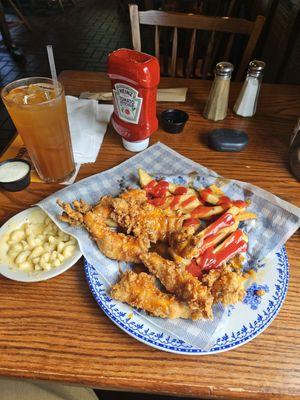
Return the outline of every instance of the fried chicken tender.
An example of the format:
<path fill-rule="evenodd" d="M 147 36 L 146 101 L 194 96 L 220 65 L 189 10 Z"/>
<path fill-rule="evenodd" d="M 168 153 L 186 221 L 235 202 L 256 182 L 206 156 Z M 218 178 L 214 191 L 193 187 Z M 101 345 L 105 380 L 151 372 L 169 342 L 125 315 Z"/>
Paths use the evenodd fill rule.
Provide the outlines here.
<path fill-rule="evenodd" d="M 103 254 L 109 258 L 121 261 L 138 263 L 140 254 L 147 252 L 150 245 L 148 238 L 142 237 L 138 238 L 113 231 L 107 226 L 106 222 L 109 217 L 112 210 L 112 197 L 108 196 L 104 196 L 94 208 L 88 207 L 87 203 L 74 201 L 72 204 L 64 203 L 58 200 L 58 204 L 63 208 L 64 212 L 60 219 L 72 225 L 83 224 L 96 242 L 98 247 Z M 86 213 L 82 212 L 87 209 Z"/>
<path fill-rule="evenodd" d="M 120 194 L 120 198 L 133 201 L 137 204 L 139 203 L 143 203 L 147 202 L 147 198 L 146 191 L 141 189 L 129 189 Z"/>
<path fill-rule="evenodd" d="M 174 319 L 178 318 L 191 319 L 196 319 L 200 316 L 191 310 L 187 305 L 176 300 L 175 296 L 164 293 L 157 288 L 155 284 L 155 277 L 144 272 L 138 273 L 128 270 L 123 275 L 118 283 L 112 286 L 111 291 L 111 297 L 148 312 L 152 315 L 157 317 Z"/>
<path fill-rule="evenodd" d="M 242 301 L 246 293 L 244 285 L 245 280 L 247 279 L 240 270 L 235 270 L 230 264 L 226 264 L 221 268 L 210 270 L 202 279 L 203 283 L 205 283 L 209 287 L 214 298 L 214 303 L 221 302 L 224 306 Z"/>
<path fill-rule="evenodd" d="M 179 267 L 173 262 L 165 259 L 153 252 L 154 253 L 141 254 L 140 259 L 148 269 L 151 274 L 155 275 L 169 292 L 174 294 L 180 300 L 186 302 L 192 310 L 197 310 L 203 318 L 212 318 L 212 311 L 213 297 L 208 288 L 202 284 L 199 280 L 184 269 Z"/>
<path fill-rule="evenodd" d="M 148 237 L 151 242 L 155 242 L 167 239 L 172 233 L 181 231 L 184 220 L 182 216 L 178 216 L 175 212 L 160 209 L 148 203 L 139 201 L 138 203 L 135 198 L 130 197 L 125 199 L 124 196 L 112 199 L 113 210 L 111 214 L 112 219 L 117 222 L 120 226 L 126 230 L 127 234 L 133 233 L 134 236 L 141 236 Z"/>
<path fill-rule="evenodd" d="M 120 233 L 115 232 L 111 231 L 108 227 L 104 227 L 103 230 L 97 231 L 101 233 L 95 240 L 100 251 L 107 257 L 116 260 L 120 261 L 137 263 L 140 262 L 140 255 L 148 251 L 150 243 L 146 238 L 137 238 Z"/>

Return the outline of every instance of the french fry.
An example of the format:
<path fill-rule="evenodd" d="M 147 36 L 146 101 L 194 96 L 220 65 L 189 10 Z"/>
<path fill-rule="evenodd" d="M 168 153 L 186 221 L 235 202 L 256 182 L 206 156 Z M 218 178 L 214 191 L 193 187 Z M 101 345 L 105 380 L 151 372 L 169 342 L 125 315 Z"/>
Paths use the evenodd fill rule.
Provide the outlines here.
<path fill-rule="evenodd" d="M 210 187 L 210 188 L 214 194 L 218 195 L 219 197 L 224 196 L 224 192 L 217 186 L 214 184 L 213 183 Z"/>
<path fill-rule="evenodd" d="M 234 207 L 234 208 L 239 210 L 236 215 L 237 215 L 245 211 L 245 207 L 246 208 L 248 204 L 246 202 L 237 200 L 239 201 L 235 201 L 221 204 L 221 205 L 214 207 L 222 207 L 224 211 L 229 210 Z M 212 216 L 210 215 L 206 216 L 204 216 L 201 218 L 205 220 L 210 218 Z M 216 213 L 215 215 L 217 215 Z"/>
<path fill-rule="evenodd" d="M 196 196 L 192 196 L 188 195 L 188 198 L 184 200 L 181 201 L 180 205 L 180 209 L 184 214 L 190 212 L 191 212 L 196 208 L 202 204 Z"/>
<path fill-rule="evenodd" d="M 182 212 L 182 214 L 185 214 L 190 212 L 195 208 L 201 204 L 196 196 L 192 196 L 188 194 L 180 195 L 175 195 L 167 194 L 164 204 L 161 205 L 161 208 L 170 208 L 173 210 L 178 210 Z"/>
<path fill-rule="evenodd" d="M 247 250 L 248 238 L 246 234 L 242 230 L 237 230 L 228 237 L 219 245 L 212 250 L 209 248 L 196 260 L 201 269 L 205 270 L 214 269 L 218 267 L 232 258 L 236 255 Z"/>
<path fill-rule="evenodd" d="M 206 202 L 211 204 L 216 205 L 218 202 L 220 197 L 213 193 L 208 192 L 208 190 L 206 189 L 201 189 L 203 190 L 199 191 L 201 199 Z"/>
<path fill-rule="evenodd" d="M 183 223 L 183 227 L 186 227 L 193 226 L 196 232 L 197 228 L 198 229 L 201 224 L 200 220 L 195 218 L 188 218 L 190 219 L 185 219 Z"/>
<path fill-rule="evenodd" d="M 246 212 L 242 212 L 237 215 L 237 217 L 236 217 L 239 222 L 242 221 L 244 221 L 250 219 L 256 219 L 257 217 L 256 213 L 248 212 L 244 211 Z"/>
<path fill-rule="evenodd" d="M 199 254 L 203 245 L 205 238 L 212 235 L 216 235 L 221 232 L 232 232 L 232 230 L 236 230 L 238 223 L 236 217 L 240 211 L 239 207 L 232 207 L 225 213 L 219 218 L 203 230 L 194 236 L 194 239 L 192 244 L 195 248 L 195 251 L 193 251 L 188 247 L 192 247 L 190 243 L 186 243 L 185 248 L 185 253 L 190 254 Z"/>
<path fill-rule="evenodd" d="M 216 253 L 220 252 L 223 248 L 224 249 L 235 240 L 238 242 L 244 241 L 244 242 L 248 243 L 248 237 L 245 232 L 241 231 L 243 230 L 238 230 L 233 233 L 223 242 L 216 247 L 213 252 Z"/>
<path fill-rule="evenodd" d="M 238 227 L 238 221 L 236 221 L 233 225 L 223 228 L 215 234 L 213 235 L 209 235 L 203 238 L 199 236 L 200 237 L 199 242 L 200 246 L 197 246 L 198 250 L 194 253 L 194 257 L 197 259 L 209 248 L 217 245 L 223 240 L 230 234 L 236 231 Z"/>
<path fill-rule="evenodd" d="M 197 207 L 192 211 L 188 214 L 188 218 L 198 218 L 202 219 L 209 218 L 209 217 L 223 213 L 226 209 L 226 208 L 224 205 L 220 206 L 211 206 L 213 207 L 207 206 L 203 206 L 201 205 Z"/>
<path fill-rule="evenodd" d="M 240 210 L 238 207 L 231 207 L 230 209 L 219 218 L 203 230 L 197 234 L 197 238 L 202 239 L 206 237 L 207 236 L 215 234 L 219 232 L 220 230 L 225 228 L 225 227 L 233 225 L 236 221 L 235 219 L 237 214 L 239 214 Z"/>
<path fill-rule="evenodd" d="M 224 197 L 224 193 L 215 185 L 213 184 L 207 188 L 201 189 L 199 189 L 199 192 L 201 199 L 208 203 L 215 205 L 217 205 L 222 197 Z"/>
<path fill-rule="evenodd" d="M 217 245 L 230 234 L 236 231 L 238 227 L 238 222 L 237 220 L 234 224 L 228 227 L 221 229 L 217 234 L 208 236 L 204 239 L 203 244 L 200 249 L 200 254 L 201 254 L 208 248 L 212 246 L 216 246 Z"/>
<path fill-rule="evenodd" d="M 180 191 L 181 188 L 183 188 L 184 193 L 180 193 L 182 194 L 185 194 L 197 196 L 198 198 L 198 194 L 196 190 L 192 188 L 187 187 L 180 185 L 176 185 L 172 183 L 170 183 L 168 189 L 171 193 L 176 194 L 176 191 Z"/>
<path fill-rule="evenodd" d="M 149 175 L 146 171 L 140 168 L 138 170 L 139 180 L 140 186 L 143 188 L 153 180 L 155 179 Z"/>

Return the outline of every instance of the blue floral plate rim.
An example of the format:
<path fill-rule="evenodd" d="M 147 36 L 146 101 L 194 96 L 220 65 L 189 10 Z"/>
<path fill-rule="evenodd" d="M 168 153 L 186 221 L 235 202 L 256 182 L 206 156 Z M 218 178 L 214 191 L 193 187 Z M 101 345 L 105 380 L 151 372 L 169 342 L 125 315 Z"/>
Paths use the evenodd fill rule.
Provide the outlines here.
<path fill-rule="evenodd" d="M 110 298 L 107 294 L 100 276 L 94 267 L 84 259 L 84 267 L 87 281 L 90 289 L 96 301 L 105 314 L 121 329 L 128 334 L 139 341 L 154 348 L 168 352 L 179 354 L 194 355 L 204 355 L 213 354 L 230 350 L 238 347 L 250 341 L 264 331 L 273 321 L 281 308 L 286 296 L 289 278 L 289 267 L 287 254 L 284 246 L 280 251 L 276 252 L 276 257 L 278 262 L 276 267 L 278 276 L 275 286 L 275 292 L 272 296 L 273 300 L 269 300 L 269 304 L 267 308 L 258 312 L 255 319 L 237 331 L 231 332 L 227 332 L 217 339 L 215 345 L 208 351 L 194 347 L 179 339 L 162 332 L 154 331 L 152 325 L 146 326 L 135 322 L 133 318 L 129 318 L 126 313 L 122 312 L 117 306 L 118 302 Z"/>

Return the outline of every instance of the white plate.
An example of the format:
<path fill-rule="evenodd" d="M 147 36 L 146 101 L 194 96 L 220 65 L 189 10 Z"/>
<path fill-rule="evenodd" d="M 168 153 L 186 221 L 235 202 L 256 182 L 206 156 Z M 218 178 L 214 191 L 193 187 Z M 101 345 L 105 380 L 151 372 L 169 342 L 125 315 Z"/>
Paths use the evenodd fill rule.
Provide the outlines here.
<path fill-rule="evenodd" d="M 78 244 L 76 244 L 76 248 L 72 256 L 69 258 L 58 267 L 54 268 L 49 271 L 39 271 L 30 273 L 19 270 L 17 267 L 13 267 L 6 262 L 0 262 L 0 274 L 10 279 L 23 282 L 36 282 L 46 280 L 54 277 L 64 272 L 74 265 L 78 261 L 82 254 L 79 248 Z M 25 210 L 21 212 L 14 216 L 5 223 L 0 229 L 0 242 L 4 235 L 11 231 L 15 229 L 19 226 L 25 223 L 28 218 L 34 213 L 40 212 L 46 215 L 43 210 L 39 207 L 35 206 Z"/>
<path fill-rule="evenodd" d="M 247 289 L 247 294 L 243 301 L 227 308 L 228 316 L 228 322 L 225 330 L 220 335 L 213 346 L 209 351 L 194 347 L 179 339 L 159 330 L 156 326 L 141 318 L 132 307 L 111 298 L 108 294 L 110 289 L 105 281 L 91 264 L 85 261 L 85 272 L 88 283 L 95 299 L 107 316 L 124 331 L 136 339 L 152 347 L 173 353 L 194 355 L 211 354 L 230 350 L 248 342 L 257 336 L 266 329 L 277 315 L 284 301 L 287 290 L 289 273 L 288 272 L 288 261 L 284 246 L 280 251 L 272 255 L 262 263 L 256 266 L 257 272 L 256 282 L 251 284 Z M 260 297 L 254 292 L 260 289 L 266 290 L 266 294 Z"/>

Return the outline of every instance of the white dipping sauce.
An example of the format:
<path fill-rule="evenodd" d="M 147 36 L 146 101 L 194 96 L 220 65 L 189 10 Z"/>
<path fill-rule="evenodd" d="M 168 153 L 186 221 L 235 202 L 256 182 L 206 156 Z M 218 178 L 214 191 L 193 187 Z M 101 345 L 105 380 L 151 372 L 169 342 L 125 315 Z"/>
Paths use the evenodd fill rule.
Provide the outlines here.
<path fill-rule="evenodd" d="M 13 162 L 8 162 L 2 165 L 0 165 L 0 182 L 12 182 L 18 180 L 22 178 L 28 173 L 29 169 L 29 165 L 21 161 L 11 161 Z"/>

